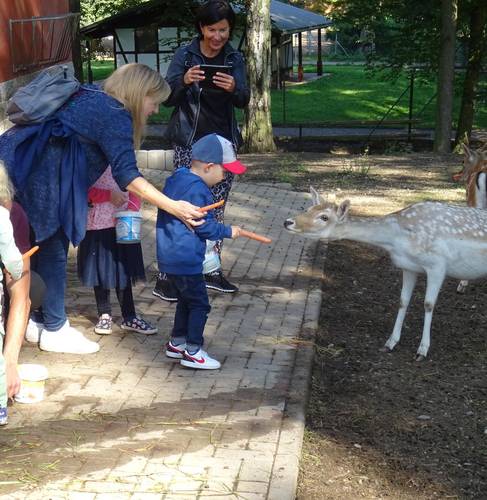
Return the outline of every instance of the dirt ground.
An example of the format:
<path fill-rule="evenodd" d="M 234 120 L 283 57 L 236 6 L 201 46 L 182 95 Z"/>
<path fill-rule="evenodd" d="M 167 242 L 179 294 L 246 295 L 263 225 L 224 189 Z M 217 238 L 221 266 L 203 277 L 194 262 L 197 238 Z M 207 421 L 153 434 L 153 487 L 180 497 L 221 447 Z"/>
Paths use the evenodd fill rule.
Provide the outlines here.
<path fill-rule="evenodd" d="M 455 280 L 445 282 L 433 316 L 432 341 L 427 361 L 417 363 L 414 359 L 422 331 L 424 280 L 420 281 L 406 318 L 401 341 L 393 353 L 379 352 L 391 332 L 397 310 L 402 276 L 384 252 L 356 243 L 339 242 L 328 245 L 323 282 L 323 298 L 319 331 L 315 340 L 316 350 L 298 492 L 299 500 L 320 499 L 341 500 L 364 499 L 487 499 L 487 313 L 484 307 L 487 297 L 487 282 L 473 282 L 464 295 L 457 294 Z M 464 187 L 451 183 L 450 174 L 461 167 L 461 156 L 437 157 L 431 154 L 410 154 L 402 150 L 379 156 L 350 156 L 338 149 L 333 155 L 305 154 L 248 155 L 245 159 L 250 168 L 244 179 L 287 184 L 306 191 L 310 184 L 321 191 L 351 200 L 353 214 L 381 215 L 421 200 L 430 199 L 459 203 L 464 203 Z"/>

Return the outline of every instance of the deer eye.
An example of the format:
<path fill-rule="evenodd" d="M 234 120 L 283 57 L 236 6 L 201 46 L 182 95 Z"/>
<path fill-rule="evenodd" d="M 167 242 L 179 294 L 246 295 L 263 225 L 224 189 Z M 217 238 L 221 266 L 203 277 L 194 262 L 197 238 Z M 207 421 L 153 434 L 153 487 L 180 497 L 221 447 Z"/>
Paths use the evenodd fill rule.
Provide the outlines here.
<path fill-rule="evenodd" d="M 322 215 L 318 218 L 321 220 L 325 222 L 327 222 L 329 219 L 330 218 L 326 215 Z"/>

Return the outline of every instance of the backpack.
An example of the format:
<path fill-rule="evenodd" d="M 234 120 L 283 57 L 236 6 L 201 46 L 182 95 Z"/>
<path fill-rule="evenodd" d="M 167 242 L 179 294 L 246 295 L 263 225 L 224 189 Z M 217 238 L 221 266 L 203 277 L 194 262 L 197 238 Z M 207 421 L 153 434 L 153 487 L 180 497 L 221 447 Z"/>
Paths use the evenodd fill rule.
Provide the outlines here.
<path fill-rule="evenodd" d="M 18 89 L 9 100 L 7 106 L 7 118 L 15 124 L 24 125 L 39 124 L 56 111 L 79 89 L 80 85 L 79 81 L 73 75 L 68 73 L 68 68 L 65 66 L 53 66 L 42 71 L 30 82 L 26 85 Z"/>

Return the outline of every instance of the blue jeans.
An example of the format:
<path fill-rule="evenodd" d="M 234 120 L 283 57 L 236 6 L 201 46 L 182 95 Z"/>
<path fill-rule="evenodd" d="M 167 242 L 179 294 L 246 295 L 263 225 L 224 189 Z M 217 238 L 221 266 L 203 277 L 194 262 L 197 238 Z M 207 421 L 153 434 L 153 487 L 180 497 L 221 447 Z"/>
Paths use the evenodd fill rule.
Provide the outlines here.
<path fill-rule="evenodd" d="M 65 323 L 67 318 L 65 310 L 66 272 L 69 241 L 61 228 L 55 234 L 46 240 L 39 243 L 39 250 L 35 255 L 32 261 L 32 267 L 42 278 L 46 286 L 46 291 L 41 308 L 33 314 L 35 322 L 43 323 L 47 331 L 56 331 Z"/>
<path fill-rule="evenodd" d="M 174 325 L 171 336 L 174 337 L 186 337 L 186 343 L 196 346 L 202 346 L 204 341 L 203 335 L 208 315 L 211 309 L 206 288 L 206 283 L 202 274 L 196 275 L 177 275 L 167 274 L 168 279 L 175 289 L 178 301 L 175 314 Z"/>

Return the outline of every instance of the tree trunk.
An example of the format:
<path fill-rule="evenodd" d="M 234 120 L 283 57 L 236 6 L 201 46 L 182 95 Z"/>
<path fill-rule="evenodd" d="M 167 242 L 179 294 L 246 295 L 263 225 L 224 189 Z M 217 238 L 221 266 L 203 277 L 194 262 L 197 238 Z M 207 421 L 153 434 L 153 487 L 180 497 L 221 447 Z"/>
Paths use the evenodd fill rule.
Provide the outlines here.
<path fill-rule="evenodd" d="M 482 63 L 482 58 L 487 47 L 487 5 L 480 5 L 486 0 L 480 0 L 472 9 L 470 13 L 470 34 L 468 44 L 468 57 L 461 105 L 455 141 L 456 144 L 470 140 L 474 116 L 474 111 L 476 88 L 479 80 Z"/>
<path fill-rule="evenodd" d="M 271 33 L 270 10 L 270 0 L 246 0 L 246 59 L 251 96 L 249 104 L 245 111 L 245 123 L 243 132 L 244 140 L 243 151 L 248 152 L 270 152 L 276 149 L 274 144 L 271 117 L 270 81 L 271 77 Z"/>
<path fill-rule="evenodd" d="M 447 153 L 451 151 L 452 115 L 453 101 L 453 90 L 456 34 L 457 15 L 458 11 L 457 0 L 441 0 L 441 38 L 438 75 L 437 92 L 437 106 L 434 151 L 441 153 Z"/>

